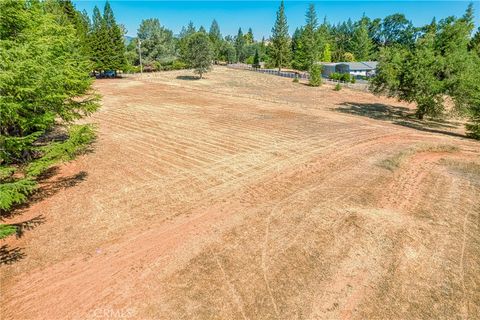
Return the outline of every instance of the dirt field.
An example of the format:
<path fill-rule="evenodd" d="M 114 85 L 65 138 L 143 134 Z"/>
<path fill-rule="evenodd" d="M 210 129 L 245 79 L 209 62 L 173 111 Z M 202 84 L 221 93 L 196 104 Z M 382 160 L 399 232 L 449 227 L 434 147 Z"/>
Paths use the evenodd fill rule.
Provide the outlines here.
<path fill-rule="evenodd" d="M 312 88 L 288 79 L 219 67 L 202 81 L 191 80 L 189 71 L 170 72 L 151 77 L 96 81 L 95 87 L 103 96 L 103 109 L 87 120 L 98 125 L 98 138 L 91 152 L 60 167 L 43 184 L 43 189 L 31 206 L 17 211 L 7 222 L 27 222 L 23 237 L 3 240 L 1 255 L 1 319 L 401 319 L 480 319 L 480 143 L 463 137 L 463 125 L 455 121 L 419 123 L 409 116 L 409 106 L 362 92 L 347 90 L 336 92 L 331 86 Z"/>

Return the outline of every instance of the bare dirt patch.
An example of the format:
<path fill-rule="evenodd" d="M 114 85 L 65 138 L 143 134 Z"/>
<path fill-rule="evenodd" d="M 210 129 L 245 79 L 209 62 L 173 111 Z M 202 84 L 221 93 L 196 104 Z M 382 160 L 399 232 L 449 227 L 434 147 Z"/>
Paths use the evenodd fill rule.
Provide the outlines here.
<path fill-rule="evenodd" d="M 460 121 L 419 122 L 409 117 L 411 106 L 367 93 L 344 89 L 336 93 L 328 84 L 317 89 L 293 83 L 290 79 L 218 67 L 202 81 L 187 81 L 188 72 L 178 71 L 133 78 L 97 81 L 95 86 L 103 96 L 103 108 L 87 121 L 98 124 L 98 136 L 93 152 L 62 166 L 44 185 L 48 195 L 7 220 L 16 224 L 41 216 L 42 223 L 24 231 L 22 238 L 3 241 L 0 254 L 13 258 L 1 267 L 1 319 L 80 319 L 117 318 L 140 319 L 376 319 L 475 318 L 480 314 L 480 181 L 477 164 L 480 158 L 480 143 L 464 138 Z M 392 159 L 404 154 L 392 170 L 378 165 L 387 159 Z"/>

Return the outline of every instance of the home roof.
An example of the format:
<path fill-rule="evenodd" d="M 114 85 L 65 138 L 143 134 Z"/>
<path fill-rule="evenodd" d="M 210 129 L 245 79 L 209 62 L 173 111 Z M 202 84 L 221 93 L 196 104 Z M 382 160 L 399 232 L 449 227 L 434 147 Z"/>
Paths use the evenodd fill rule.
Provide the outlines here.
<path fill-rule="evenodd" d="M 378 62 L 376 61 L 365 61 L 363 62 L 347 62 L 327 63 L 322 63 L 322 65 L 329 66 L 343 65 L 347 65 L 348 66 L 350 70 L 360 70 L 358 71 L 367 70 L 372 70 L 376 69 Z"/>

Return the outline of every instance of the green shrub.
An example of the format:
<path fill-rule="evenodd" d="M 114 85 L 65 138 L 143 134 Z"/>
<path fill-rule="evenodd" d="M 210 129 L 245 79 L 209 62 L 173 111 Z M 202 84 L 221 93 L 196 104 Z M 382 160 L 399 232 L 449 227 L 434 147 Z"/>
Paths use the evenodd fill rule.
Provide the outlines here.
<path fill-rule="evenodd" d="M 341 74 L 337 73 L 333 72 L 335 73 L 331 73 L 329 76 L 330 79 L 333 80 L 340 80 Z"/>
<path fill-rule="evenodd" d="M 313 64 L 310 70 L 310 78 L 309 82 L 310 86 L 314 86 L 316 87 L 320 86 L 322 81 L 321 76 L 321 66 L 317 64 Z"/>
<path fill-rule="evenodd" d="M 335 91 L 340 91 L 342 89 L 342 85 L 341 87 L 340 83 L 337 83 L 335 87 L 334 88 Z"/>
<path fill-rule="evenodd" d="M 356 83 L 356 79 L 353 75 L 351 78 L 351 83 L 355 84 Z"/>
<path fill-rule="evenodd" d="M 345 73 L 341 75 L 341 81 L 345 82 L 346 83 L 350 82 L 351 80 L 351 75 L 347 73 Z"/>
<path fill-rule="evenodd" d="M 174 60 L 171 66 L 172 70 L 180 70 L 187 69 L 188 67 L 186 63 L 179 60 Z"/>
<path fill-rule="evenodd" d="M 297 75 L 295 75 L 294 79 L 293 77 L 293 82 L 296 83 L 300 82 L 299 81 L 299 79 Z"/>

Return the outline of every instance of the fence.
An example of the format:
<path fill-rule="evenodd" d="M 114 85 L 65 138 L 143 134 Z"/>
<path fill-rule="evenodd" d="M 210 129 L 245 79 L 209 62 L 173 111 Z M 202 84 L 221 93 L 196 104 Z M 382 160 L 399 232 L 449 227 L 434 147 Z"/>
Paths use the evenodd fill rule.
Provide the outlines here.
<path fill-rule="evenodd" d="M 253 68 L 252 66 L 245 64 L 240 64 L 230 64 L 226 66 L 229 68 L 247 70 L 267 74 L 279 76 L 281 77 L 292 78 L 298 77 L 298 79 L 309 80 L 309 76 L 308 72 L 286 71 L 281 71 L 274 69 L 269 69 Z M 330 79 L 323 77 L 323 83 L 329 83 L 335 85 L 339 83 L 343 86 L 357 90 L 368 91 L 368 82 L 362 83 L 356 83 L 344 82 Z"/>

